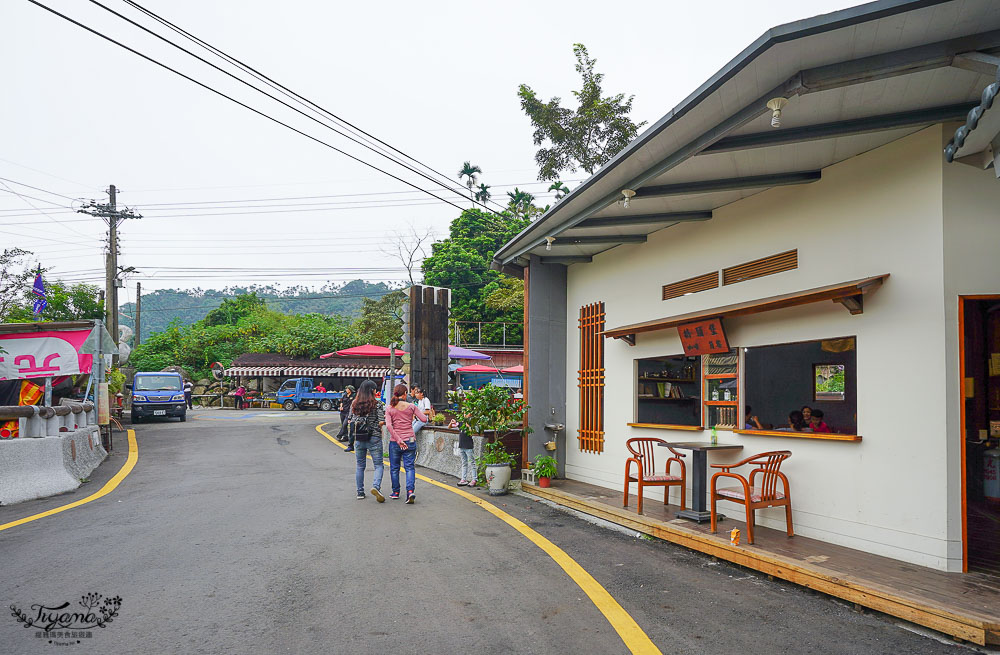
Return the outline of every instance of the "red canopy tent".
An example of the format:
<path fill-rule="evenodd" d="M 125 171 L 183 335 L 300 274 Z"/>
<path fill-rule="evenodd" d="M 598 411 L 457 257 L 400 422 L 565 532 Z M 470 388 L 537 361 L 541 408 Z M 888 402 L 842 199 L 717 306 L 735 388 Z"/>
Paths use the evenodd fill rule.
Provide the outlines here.
<path fill-rule="evenodd" d="M 358 357 L 390 357 L 390 348 L 367 344 L 366 345 L 355 347 L 321 355 L 319 359 L 325 359 L 335 356 Z M 406 354 L 404 351 L 396 349 L 395 353 L 398 358 Z"/>
<path fill-rule="evenodd" d="M 520 374 L 524 374 L 524 369 L 523 365 L 519 365 L 511 367 L 502 369 L 501 372 L 503 373 Z"/>
<path fill-rule="evenodd" d="M 498 370 L 493 367 L 477 364 L 465 366 L 456 369 L 457 372 L 464 373 L 494 373 Z"/>

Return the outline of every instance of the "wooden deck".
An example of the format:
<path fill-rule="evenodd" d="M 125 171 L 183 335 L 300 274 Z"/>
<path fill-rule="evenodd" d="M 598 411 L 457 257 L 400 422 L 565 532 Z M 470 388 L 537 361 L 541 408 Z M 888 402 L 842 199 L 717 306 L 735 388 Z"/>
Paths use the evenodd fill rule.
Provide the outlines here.
<path fill-rule="evenodd" d="M 526 492 L 636 530 L 845 600 L 979 645 L 1000 644 L 1000 577 L 984 573 L 947 573 L 799 536 L 788 538 L 784 532 L 757 526 L 754 545 L 745 545 L 745 533 L 741 506 L 723 502 L 719 509 L 730 516 L 720 525 L 718 534 L 709 533 L 709 523 L 699 524 L 674 516 L 679 507 L 648 498 L 644 501 L 644 516 L 636 513 L 636 496 L 632 496 L 628 508 L 623 508 L 621 492 L 571 480 L 552 480 L 553 487 L 545 489 L 523 482 L 522 489 Z M 739 527 L 744 537 L 740 546 L 731 546 L 728 534 L 733 527 Z"/>

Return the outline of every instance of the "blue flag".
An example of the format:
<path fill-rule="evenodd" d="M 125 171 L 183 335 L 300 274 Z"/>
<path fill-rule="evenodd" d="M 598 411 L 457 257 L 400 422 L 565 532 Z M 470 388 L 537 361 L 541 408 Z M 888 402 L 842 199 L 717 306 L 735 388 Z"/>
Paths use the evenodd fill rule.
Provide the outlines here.
<path fill-rule="evenodd" d="M 36 297 L 33 304 L 33 312 L 36 317 L 40 317 L 41 313 L 47 308 L 46 292 L 40 271 L 36 276 L 33 286 L 33 292 Z"/>

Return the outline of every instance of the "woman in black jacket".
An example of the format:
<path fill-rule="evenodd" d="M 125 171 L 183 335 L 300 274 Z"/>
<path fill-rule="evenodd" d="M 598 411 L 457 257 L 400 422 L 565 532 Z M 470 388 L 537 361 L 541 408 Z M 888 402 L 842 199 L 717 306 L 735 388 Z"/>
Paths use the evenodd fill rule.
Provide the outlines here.
<path fill-rule="evenodd" d="M 376 387 L 374 381 L 366 380 L 360 387 L 351 407 L 351 412 L 347 422 L 356 456 L 356 477 L 357 499 L 362 500 L 366 498 L 364 487 L 365 479 L 366 459 L 370 452 L 374 470 L 373 483 L 371 492 L 380 504 L 385 500 L 380 488 L 384 472 L 384 465 L 381 427 L 384 422 L 384 409 L 374 395 Z"/>

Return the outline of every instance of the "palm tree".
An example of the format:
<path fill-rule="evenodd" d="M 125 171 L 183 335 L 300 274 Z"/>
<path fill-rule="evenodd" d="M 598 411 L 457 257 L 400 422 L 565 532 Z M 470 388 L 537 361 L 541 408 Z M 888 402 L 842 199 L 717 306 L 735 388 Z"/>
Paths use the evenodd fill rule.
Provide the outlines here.
<path fill-rule="evenodd" d="M 458 174 L 458 179 L 462 180 L 464 177 L 466 186 L 470 192 L 470 197 L 474 197 L 473 189 L 478 180 L 477 175 L 482 173 L 481 167 L 474 165 L 469 161 L 465 161 Z"/>
<path fill-rule="evenodd" d="M 561 181 L 557 181 L 550 185 L 548 191 L 555 192 L 555 200 L 560 200 L 567 195 L 570 191 L 570 189 L 564 185 Z"/>
<path fill-rule="evenodd" d="M 479 190 L 475 192 L 475 200 L 485 204 L 491 198 L 490 187 L 482 182 L 479 186 Z"/>
<path fill-rule="evenodd" d="M 534 200 L 534 196 L 528 192 L 520 191 L 516 186 L 514 191 L 507 194 L 510 200 L 508 206 L 514 213 L 524 215 L 531 206 Z"/>

